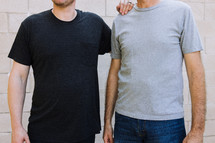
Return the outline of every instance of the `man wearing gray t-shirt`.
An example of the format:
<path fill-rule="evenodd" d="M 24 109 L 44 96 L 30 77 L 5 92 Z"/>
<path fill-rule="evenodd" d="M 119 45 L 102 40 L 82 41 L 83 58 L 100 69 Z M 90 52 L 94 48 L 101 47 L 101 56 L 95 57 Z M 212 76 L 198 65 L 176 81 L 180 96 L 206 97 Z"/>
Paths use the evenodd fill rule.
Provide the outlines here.
<path fill-rule="evenodd" d="M 133 9 L 125 16 L 120 15 L 114 20 L 112 32 L 112 61 L 109 73 L 107 88 L 106 103 L 105 120 L 104 139 L 105 143 L 113 142 L 112 127 L 111 123 L 113 112 L 115 106 L 115 118 L 114 143 L 182 143 L 202 143 L 205 120 L 205 78 L 203 66 L 201 60 L 200 51 L 203 49 L 200 38 L 190 7 L 183 2 L 172 0 L 137 0 L 138 2 Z M 183 86 L 182 69 L 183 59 L 184 59 L 188 76 L 192 103 L 192 125 L 191 130 L 186 136 L 184 124 L 183 95 Z"/>

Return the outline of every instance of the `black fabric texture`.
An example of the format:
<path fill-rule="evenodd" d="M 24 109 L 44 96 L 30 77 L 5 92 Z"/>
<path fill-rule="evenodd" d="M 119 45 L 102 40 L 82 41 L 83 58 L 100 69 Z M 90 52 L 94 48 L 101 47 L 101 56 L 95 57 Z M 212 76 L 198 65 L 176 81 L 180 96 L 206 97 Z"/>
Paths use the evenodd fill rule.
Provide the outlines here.
<path fill-rule="evenodd" d="M 80 141 L 93 134 L 99 133 L 101 128 L 100 122 L 99 99 L 99 93 L 97 69 L 98 55 L 110 52 L 111 48 L 111 30 L 100 17 L 95 14 L 78 10 L 76 18 L 69 22 L 62 21 L 56 18 L 50 10 L 33 15 L 24 20 L 21 25 L 9 55 L 10 58 L 23 65 L 32 66 L 34 76 L 35 84 L 32 101 L 32 105 L 28 128 L 28 132 L 30 139 L 40 141 L 69 143 Z"/>

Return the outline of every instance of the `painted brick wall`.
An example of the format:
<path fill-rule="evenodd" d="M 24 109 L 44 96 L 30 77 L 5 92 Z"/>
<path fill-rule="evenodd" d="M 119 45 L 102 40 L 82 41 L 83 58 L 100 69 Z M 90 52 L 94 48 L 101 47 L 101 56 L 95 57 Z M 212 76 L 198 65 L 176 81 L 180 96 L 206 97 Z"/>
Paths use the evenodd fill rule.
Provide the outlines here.
<path fill-rule="evenodd" d="M 21 22 L 28 16 L 32 14 L 40 12 L 51 8 L 52 4 L 51 0 L 0 0 L 0 143 L 10 143 L 11 139 L 11 129 L 9 112 L 7 102 L 7 90 L 8 76 L 12 65 L 12 61 L 7 58 L 7 56 Z M 190 5 L 194 13 L 201 36 L 205 49 L 202 53 L 203 60 L 206 72 L 207 92 L 207 105 L 206 128 L 204 136 L 204 143 L 215 143 L 215 95 L 214 97 L 215 89 L 215 0 L 182 0 Z M 86 11 L 90 11 L 96 13 L 101 16 L 107 23 L 111 27 L 113 19 L 117 14 L 114 7 L 118 4 L 119 0 L 77 0 L 77 8 Z M 101 113 L 102 125 L 103 127 L 104 104 L 104 99 L 105 87 L 110 61 L 110 56 L 109 54 L 99 57 L 99 78 L 101 99 Z M 189 95 L 189 92 L 185 68 L 184 71 L 184 105 L 185 109 L 186 129 L 188 131 L 190 130 L 191 122 L 191 103 Z M 26 129 L 28 122 L 29 113 L 31 106 L 31 101 L 34 82 L 31 69 L 31 73 L 29 77 L 27 88 L 27 94 L 25 102 L 23 118 L 23 123 Z M 96 143 L 102 143 L 102 134 L 98 135 L 97 134 Z"/>

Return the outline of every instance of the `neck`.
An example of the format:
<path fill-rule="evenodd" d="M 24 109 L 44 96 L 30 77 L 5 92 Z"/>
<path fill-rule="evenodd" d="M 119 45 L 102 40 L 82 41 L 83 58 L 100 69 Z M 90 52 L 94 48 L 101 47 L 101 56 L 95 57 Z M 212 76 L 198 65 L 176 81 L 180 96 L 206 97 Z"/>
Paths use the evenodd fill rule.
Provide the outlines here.
<path fill-rule="evenodd" d="M 137 6 L 140 8 L 148 8 L 154 6 L 159 3 L 160 3 L 161 0 L 137 0 Z"/>
<path fill-rule="evenodd" d="M 76 17 L 77 13 L 75 9 L 75 0 L 72 4 L 66 7 L 60 7 L 54 4 L 53 3 L 53 8 L 52 13 L 59 19 L 63 21 L 71 21 Z"/>

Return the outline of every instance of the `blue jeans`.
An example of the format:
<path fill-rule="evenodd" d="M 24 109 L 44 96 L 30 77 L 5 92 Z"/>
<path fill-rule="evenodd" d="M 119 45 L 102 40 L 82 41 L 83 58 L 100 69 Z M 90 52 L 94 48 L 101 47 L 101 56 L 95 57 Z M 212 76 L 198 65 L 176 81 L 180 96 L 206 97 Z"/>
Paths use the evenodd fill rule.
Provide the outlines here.
<path fill-rule="evenodd" d="M 184 138 L 186 137 L 186 133 L 184 123 L 184 118 L 173 120 L 160 121 L 142 120 L 132 118 L 115 113 L 115 117 L 114 138 L 114 143 L 182 143 Z"/>

